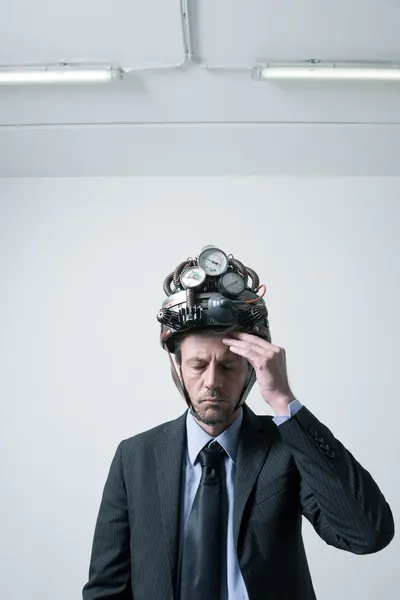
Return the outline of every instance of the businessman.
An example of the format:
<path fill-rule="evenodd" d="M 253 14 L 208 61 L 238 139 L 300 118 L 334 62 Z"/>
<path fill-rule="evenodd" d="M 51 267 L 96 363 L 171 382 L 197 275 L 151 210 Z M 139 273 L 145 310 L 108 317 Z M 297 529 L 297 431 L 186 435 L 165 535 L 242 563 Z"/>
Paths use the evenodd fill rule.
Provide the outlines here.
<path fill-rule="evenodd" d="M 301 523 L 303 515 L 327 544 L 359 555 L 375 553 L 387 546 L 395 534 L 391 509 L 372 477 L 323 423 L 295 397 L 289 384 L 285 348 L 271 342 L 266 306 L 261 296 L 257 273 L 218 249 L 207 245 L 199 256 L 180 264 L 163 284 L 167 296 L 157 317 L 161 324 L 161 343 L 169 355 L 173 378 L 188 407 L 181 416 L 121 442 L 113 459 L 105 487 L 96 524 L 88 580 L 83 590 L 83 600 L 312 600 L 316 599 L 301 534 Z M 271 408 L 275 416 L 259 416 L 244 403 L 253 383 L 257 384 L 263 399 Z M 223 255 L 227 263 L 218 263 L 219 273 L 213 270 Z M 208 271 L 204 255 L 211 256 Z"/>

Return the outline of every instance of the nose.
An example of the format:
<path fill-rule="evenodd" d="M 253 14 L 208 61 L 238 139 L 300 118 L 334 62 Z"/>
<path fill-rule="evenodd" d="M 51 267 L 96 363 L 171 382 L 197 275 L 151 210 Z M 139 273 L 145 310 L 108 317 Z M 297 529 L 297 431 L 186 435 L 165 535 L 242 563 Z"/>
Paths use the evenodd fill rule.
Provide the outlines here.
<path fill-rule="evenodd" d="M 219 368 L 215 364 L 211 362 L 209 364 L 205 374 L 205 387 L 208 389 L 218 389 L 222 387 L 222 379 L 221 374 Z"/>

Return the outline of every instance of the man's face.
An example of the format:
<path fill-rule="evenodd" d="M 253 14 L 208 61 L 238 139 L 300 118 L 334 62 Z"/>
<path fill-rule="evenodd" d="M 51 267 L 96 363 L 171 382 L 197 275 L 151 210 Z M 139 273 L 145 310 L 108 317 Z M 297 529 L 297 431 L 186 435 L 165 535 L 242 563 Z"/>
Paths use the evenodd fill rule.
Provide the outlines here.
<path fill-rule="evenodd" d="M 223 334 L 219 335 L 208 333 L 192 333 L 183 339 L 181 346 L 181 374 L 198 420 L 207 425 L 223 425 L 228 426 L 236 417 L 238 413 L 234 409 L 242 393 L 249 371 L 249 364 L 246 359 L 230 352 L 229 347 L 222 343 Z"/>

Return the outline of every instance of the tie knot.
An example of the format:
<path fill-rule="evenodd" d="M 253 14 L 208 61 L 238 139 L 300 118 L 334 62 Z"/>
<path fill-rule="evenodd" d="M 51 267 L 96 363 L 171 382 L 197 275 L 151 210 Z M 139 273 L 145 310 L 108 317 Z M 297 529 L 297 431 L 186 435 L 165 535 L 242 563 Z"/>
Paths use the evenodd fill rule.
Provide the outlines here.
<path fill-rule="evenodd" d="M 218 452 L 224 454 L 222 455 L 226 454 L 226 453 L 224 449 L 219 443 L 218 441 L 214 440 L 209 444 L 208 448 L 212 449 Z"/>
<path fill-rule="evenodd" d="M 202 449 L 199 454 L 199 460 L 201 464 L 202 468 L 208 466 L 213 468 L 217 468 L 221 463 L 226 455 L 224 448 L 215 440 L 209 445 Z"/>

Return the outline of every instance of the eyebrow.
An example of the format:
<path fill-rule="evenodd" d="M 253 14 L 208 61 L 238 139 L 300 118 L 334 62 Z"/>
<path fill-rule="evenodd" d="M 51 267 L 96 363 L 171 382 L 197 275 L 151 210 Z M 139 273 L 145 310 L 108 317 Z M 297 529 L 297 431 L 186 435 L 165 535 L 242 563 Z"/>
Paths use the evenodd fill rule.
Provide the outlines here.
<path fill-rule="evenodd" d="M 187 364 L 200 363 L 204 363 L 208 362 L 207 358 L 205 357 L 192 357 L 187 360 Z M 236 357 L 227 357 L 226 358 L 222 358 L 222 359 L 217 361 L 217 363 L 222 364 L 236 364 L 237 360 Z"/>

